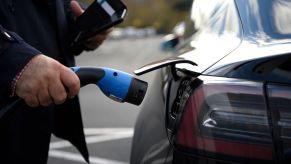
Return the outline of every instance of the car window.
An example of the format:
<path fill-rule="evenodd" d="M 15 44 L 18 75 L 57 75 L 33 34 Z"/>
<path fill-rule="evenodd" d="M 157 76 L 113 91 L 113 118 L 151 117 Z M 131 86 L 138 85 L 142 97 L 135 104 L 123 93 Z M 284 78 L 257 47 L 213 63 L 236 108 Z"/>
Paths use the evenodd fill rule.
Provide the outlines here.
<path fill-rule="evenodd" d="M 239 18 L 234 1 L 230 0 L 195 0 L 193 3 L 190 19 L 186 22 L 186 29 L 185 33 L 184 38 L 188 38 L 190 37 L 197 32 L 203 30 L 207 29 L 208 31 L 220 34 L 231 33 L 241 34 L 240 33 L 240 25 Z"/>
<path fill-rule="evenodd" d="M 291 9 L 290 11 L 291 5 L 291 1 L 289 0 L 276 0 L 278 1 L 274 1 L 272 5 L 273 17 L 272 17 L 275 31 L 276 31 L 281 34 L 285 35 L 287 34 L 291 34 Z"/>
<path fill-rule="evenodd" d="M 188 21 L 186 21 L 186 27 L 185 38 L 189 37 L 196 32 L 202 29 L 209 23 L 209 21 L 213 15 L 217 12 L 220 6 L 224 0 L 195 0 L 192 5 L 192 7 L 190 17 Z"/>
<path fill-rule="evenodd" d="M 258 0 L 237 0 L 236 2 L 244 26 L 244 30 L 245 36 L 251 36 L 251 38 L 258 38 L 263 39 L 267 42 L 276 39 L 289 39 L 291 35 L 291 9 L 290 11 L 291 4 L 291 0 L 274 0 L 270 1 Z"/>
<path fill-rule="evenodd" d="M 206 26 L 209 22 L 212 16 L 213 17 L 219 10 L 219 9 L 224 1 L 225 0 L 195 0 L 193 3 L 193 5 L 191 15 L 191 19 L 192 19 L 194 23 L 195 29 L 200 29 Z"/>
<path fill-rule="evenodd" d="M 289 58 L 286 60 L 281 64 L 277 67 L 273 69 L 269 75 L 268 74 L 267 80 L 271 82 L 289 83 L 291 83 L 291 58 Z"/>
<path fill-rule="evenodd" d="M 240 33 L 240 20 L 235 6 L 234 1 L 224 1 L 224 3 L 220 5 L 222 6 L 214 13 L 216 14 L 212 16 L 209 22 L 208 28 L 210 28 L 211 32 L 213 32 L 217 33 L 221 35 L 227 33 L 229 34 L 232 33 L 239 35 Z"/>

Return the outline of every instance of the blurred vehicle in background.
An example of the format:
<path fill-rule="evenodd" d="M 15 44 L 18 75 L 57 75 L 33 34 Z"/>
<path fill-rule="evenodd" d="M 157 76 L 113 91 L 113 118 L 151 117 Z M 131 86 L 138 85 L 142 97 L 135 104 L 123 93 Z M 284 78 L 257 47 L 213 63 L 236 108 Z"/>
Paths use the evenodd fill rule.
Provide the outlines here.
<path fill-rule="evenodd" d="M 190 19 L 185 21 L 185 28 L 182 40 L 178 39 L 176 43 L 171 46 L 173 50 L 170 57 L 147 65 L 134 72 L 139 75 L 155 70 L 159 71 L 155 79 L 151 84 L 136 122 L 132 144 L 131 157 L 131 164 L 152 163 L 195 163 L 199 164 L 234 163 L 291 163 L 291 28 L 291 1 L 283 0 L 194 0 L 190 17 Z M 170 39 L 163 42 L 173 41 Z M 173 39 L 177 35 L 173 34 Z"/>
<path fill-rule="evenodd" d="M 174 28 L 171 34 L 164 36 L 161 42 L 160 47 L 163 51 L 169 51 L 174 50 L 177 45 L 183 40 L 183 35 L 184 37 L 186 25 L 185 22 L 179 22 Z"/>
<path fill-rule="evenodd" d="M 130 26 L 129 27 L 119 28 L 114 28 L 114 30 L 109 34 L 109 38 L 112 39 L 116 39 L 129 38 L 136 39 L 141 38 L 152 37 L 156 35 L 156 31 L 155 29 L 151 27 L 143 28 L 137 28 Z"/>
<path fill-rule="evenodd" d="M 109 34 L 108 38 L 111 39 L 121 39 L 125 37 L 124 32 L 123 34 L 123 30 L 124 29 L 115 27 L 113 31 Z"/>

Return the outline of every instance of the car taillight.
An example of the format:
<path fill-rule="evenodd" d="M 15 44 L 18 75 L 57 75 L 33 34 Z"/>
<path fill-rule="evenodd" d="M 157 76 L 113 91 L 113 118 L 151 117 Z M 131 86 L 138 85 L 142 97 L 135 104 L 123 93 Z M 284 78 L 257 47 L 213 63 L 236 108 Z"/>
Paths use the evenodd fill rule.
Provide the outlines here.
<path fill-rule="evenodd" d="M 184 107 L 184 111 L 177 132 L 175 143 L 178 149 L 195 155 L 224 160 L 247 160 L 245 161 L 256 160 L 270 161 L 274 160 L 272 134 L 269 118 L 269 114 L 265 100 L 263 84 L 254 82 L 244 81 L 236 79 L 200 76 L 198 80 L 200 81 L 198 86 L 192 86 L 196 87 L 189 98 Z"/>
<path fill-rule="evenodd" d="M 287 85 L 269 84 L 267 88 L 268 93 L 269 105 L 271 110 L 272 118 L 273 116 L 274 137 L 276 141 L 276 148 L 278 156 L 278 160 L 283 163 L 290 163 L 291 159 L 291 87 Z"/>

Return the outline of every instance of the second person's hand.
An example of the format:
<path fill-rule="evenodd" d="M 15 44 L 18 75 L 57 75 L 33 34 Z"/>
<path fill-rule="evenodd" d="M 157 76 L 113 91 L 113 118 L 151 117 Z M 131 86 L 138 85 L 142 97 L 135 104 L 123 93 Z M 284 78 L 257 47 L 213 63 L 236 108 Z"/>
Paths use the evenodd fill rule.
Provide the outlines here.
<path fill-rule="evenodd" d="M 88 39 L 86 43 L 84 44 L 87 51 L 88 50 L 94 50 L 100 46 L 106 39 L 110 32 L 112 32 L 114 28 L 110 28 L 106 30 Z M 81 7 L 77 1 L 73 0 L 71 2 L 71 9 L 74 14 L 76 18 L 80 16 L 84 11 Z"/>

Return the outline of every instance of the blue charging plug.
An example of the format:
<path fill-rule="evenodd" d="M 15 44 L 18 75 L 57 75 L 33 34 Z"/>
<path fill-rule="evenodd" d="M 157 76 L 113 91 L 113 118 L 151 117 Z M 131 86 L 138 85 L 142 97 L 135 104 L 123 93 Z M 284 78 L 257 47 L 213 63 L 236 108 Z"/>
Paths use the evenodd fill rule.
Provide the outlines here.
<path fill-rule="evenodd" d="M 127 102 L 136 105 L 140 105 L 143 100 L 146 93 L 148 84 L 141 80 L 137 79 L 131 75 L 127 73 L 109 68 L 89 67 L 70 67 L 77 75 L 80 78 L 81 86 L 84 86 L 89 84 L 93 84 L 97 85 L 104 94 L 108 97 L 116 101 L 121 102 Z"/>

